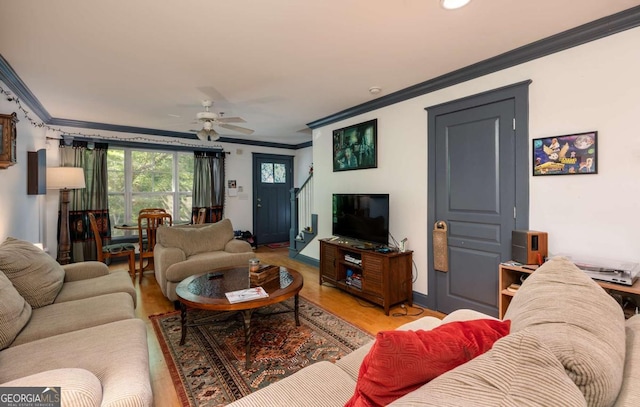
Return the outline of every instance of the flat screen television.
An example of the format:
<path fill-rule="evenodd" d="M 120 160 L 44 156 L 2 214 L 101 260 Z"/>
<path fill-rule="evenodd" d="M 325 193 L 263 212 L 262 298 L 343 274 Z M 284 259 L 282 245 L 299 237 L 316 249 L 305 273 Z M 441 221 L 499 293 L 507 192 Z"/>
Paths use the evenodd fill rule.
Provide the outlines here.
<path fill-rule="evenodd" d="M 333 194 L 332 231 L 333 235 L 349 239 L 354 239 L 359 241 L 375 243 L 382 245 L 388 245 L 389 227 L 389 194 Z"/>

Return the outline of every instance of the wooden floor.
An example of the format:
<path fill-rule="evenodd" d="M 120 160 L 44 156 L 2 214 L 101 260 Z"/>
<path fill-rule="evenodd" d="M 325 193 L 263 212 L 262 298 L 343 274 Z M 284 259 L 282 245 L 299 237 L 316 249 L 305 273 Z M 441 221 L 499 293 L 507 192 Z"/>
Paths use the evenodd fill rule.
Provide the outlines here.
<path fill-rule="evenodd" d="M 278 249 L 271 249 L 265 246 L 261 246 L 256 251 L 256 257 L 260 259 L 263 264 L 277 264 L 300 271 L 304 278 L 304 286 L 300 294 L 305 298 L 317 304 L 366 331 L 373 334 L 381 330 L 393 329 L 403 324 L 427 315 L 442 317 L 439 313 L 425 310 L 420 314 L 421 309 L 412 307 L 402 308 L 398 306 L 391 309 L 390 316 L 385 316 L 382 308 L 352 296 L 328 285 L 319 285 L 318 268 L 288 258 L 288 248 Z M 173 304 L 163 296 L 151 271 L 145 273 L 142 281 L 139 285 L 136 278 L 136 289 L 138 293 L 138 300 L 136 315 L 147 324 L 147 334 L 150 357 L 150 367 L 155 406 L 159 407 L 180 406 L 179 402 L 166 364 L 148 316 L 174 311 Z M 126 268 L 126 264 L 113 264 L 111 268 Z"/>

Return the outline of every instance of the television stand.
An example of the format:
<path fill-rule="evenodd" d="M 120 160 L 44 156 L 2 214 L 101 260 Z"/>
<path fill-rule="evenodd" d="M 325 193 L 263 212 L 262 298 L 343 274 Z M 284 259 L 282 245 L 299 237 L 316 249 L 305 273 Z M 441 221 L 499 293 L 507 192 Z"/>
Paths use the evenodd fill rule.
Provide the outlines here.
<path fill-rule="evenodd" d="M 386 315 L 389 315 L 390 306 L 405 302 L 412 307 L 412 251 L 401 252 L 391 251 L 384 253 L 374 250 L 376 245 L 366 245 L 367 249 L 362 249 L 350 244 L 330 239 L 320 239 L 320 270 L 319 279 L 320 285 L 326 282 L 344 291 L 383 307 Z"/>

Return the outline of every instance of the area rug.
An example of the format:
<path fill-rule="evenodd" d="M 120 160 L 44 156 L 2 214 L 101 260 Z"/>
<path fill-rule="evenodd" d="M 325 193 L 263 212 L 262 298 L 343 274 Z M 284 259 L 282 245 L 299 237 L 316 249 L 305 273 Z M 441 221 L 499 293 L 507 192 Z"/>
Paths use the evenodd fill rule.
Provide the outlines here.
<path fill-rule="evenodd" d="M 279 243 L 276 243 L 266 244 L 266 246 L 272 249 L 284 248 L 289 247 L 289 242 L 283 242 Z"/>
<path fill-rule="evenodd" d="M 179 398 L 184 406 L 223 406 L 231 402 L 292 374 L 305 367 L 323 360 L 334 361 L 356 349 L 371 340 L 372 336 L 304 298 L 300 298 L 299 310 L 300 326 L 296 327 L 293 313 L 283 313 L 267 316 L 253 314 L 251 322 L 251 355 L 252 365 L 249 370 L 245 370 L 245 354 L 243 325 L 239 317 L 225 318 L 221 316 L 216 323 L 188 328 L 185 345 L 179 346 L 181 332 L 179 311 L 150 317 L 159 341 Z M 293 299 L 261 309 L 260 313 L 293 310 Z M 190 319 L 209 315 L 206 311 L 190 310 Z"/>

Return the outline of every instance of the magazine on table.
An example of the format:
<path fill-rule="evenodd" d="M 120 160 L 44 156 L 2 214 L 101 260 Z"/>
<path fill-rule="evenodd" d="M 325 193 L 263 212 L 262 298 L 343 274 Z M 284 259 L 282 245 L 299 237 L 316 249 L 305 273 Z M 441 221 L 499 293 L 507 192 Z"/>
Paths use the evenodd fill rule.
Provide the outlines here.
<path fill-rule="evenodd" d="M 267 292 L 260 286 L 254 287 L 225 293 L 227 298 L 230 303 L 235 303 L 249 301 L 261 298 L 265 298 L 269 296 Z"/>

